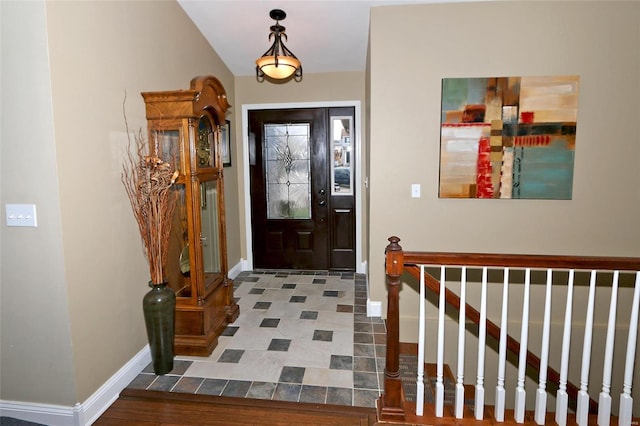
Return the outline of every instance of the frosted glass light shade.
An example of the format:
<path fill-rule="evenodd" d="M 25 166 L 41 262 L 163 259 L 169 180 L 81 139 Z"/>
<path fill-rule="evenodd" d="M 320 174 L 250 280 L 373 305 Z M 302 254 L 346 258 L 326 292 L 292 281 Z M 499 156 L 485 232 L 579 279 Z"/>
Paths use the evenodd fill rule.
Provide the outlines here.
<path fill-rule="evenodd" d="M 256 60 L 256 64 L 261 71 L 267 76 L 273 79 L 285 79 L 293 75 L 300 66 L 300 61 L 293 57 L 287 56 L 278 56 L 278 62 L 276 67 L 276 60 L 275 56 L 263 56 Z"/>

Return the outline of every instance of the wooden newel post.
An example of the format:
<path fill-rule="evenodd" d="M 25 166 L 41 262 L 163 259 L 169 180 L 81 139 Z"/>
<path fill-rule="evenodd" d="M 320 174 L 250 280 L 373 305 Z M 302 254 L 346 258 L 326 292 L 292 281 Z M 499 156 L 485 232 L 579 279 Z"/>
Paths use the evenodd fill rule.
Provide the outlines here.
<path fill-rule="evenodd" d="M 399 288 L 400 278 L 404 269 L 404 264 L 402 247 L 397 243 L 401 240 L 397 236 L 393 236 L 388 239 L 390 243 L 385 250 L 385 270 L 388 286 L 387 323 L 387 335 L 386 358 L 384 385 L 384 393 L 380 398 L 380 402 L 378 406 L 380 419 L 399 420 L 404 418 L 404 396 L 399 371 Z"/>

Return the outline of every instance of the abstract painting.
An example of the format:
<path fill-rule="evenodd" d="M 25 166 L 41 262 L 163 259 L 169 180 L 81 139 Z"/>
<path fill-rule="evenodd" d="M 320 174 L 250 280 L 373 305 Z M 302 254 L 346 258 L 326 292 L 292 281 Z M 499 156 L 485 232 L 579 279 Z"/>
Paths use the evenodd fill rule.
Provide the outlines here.
<path fill-rule="evenodd" d="M 442 82 L 441 141 L 439 198 L 525 199 L 572 199 L 574 157 L 576 137 L 579 77 L 575 76 L 537 77 L 445 78 Z"/>

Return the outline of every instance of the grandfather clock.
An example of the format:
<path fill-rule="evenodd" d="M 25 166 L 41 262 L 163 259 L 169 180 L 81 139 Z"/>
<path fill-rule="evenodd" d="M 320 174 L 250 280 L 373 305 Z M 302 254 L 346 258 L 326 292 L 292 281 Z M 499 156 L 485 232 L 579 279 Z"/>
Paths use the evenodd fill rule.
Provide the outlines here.
<path fill-rule="evenodd" d="M 142 93 L 145 102 L 149 141 L 158 148 L 160 158 L 173 164 L 179 175 L 174 188 L 177 193 L 177 202 L 172 223 L 167 262 L 165 269 L 168 285 L 176 295 L 175 354 L 208 356 L 217 344 L 219 336 L 226 326 L 238 317 L 239 309 L 233 298 L 233 281 L 228 278 L 225 221 L 223 166 L 221 156 L 221 127 L 225 122 L 225 113 L 229 106 L 224 88 L 214 76 L 202 76 L 192 79 L 188 90 L 180 90 Z"/>

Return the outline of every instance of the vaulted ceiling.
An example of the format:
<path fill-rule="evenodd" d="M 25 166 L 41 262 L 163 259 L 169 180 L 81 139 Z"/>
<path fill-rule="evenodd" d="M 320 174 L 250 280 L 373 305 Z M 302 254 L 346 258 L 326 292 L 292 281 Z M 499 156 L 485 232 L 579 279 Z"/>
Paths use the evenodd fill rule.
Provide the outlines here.
<path fill-rule="evenodd" d="M 275 24 L 268 14 L 273 9 L 283 9 L 287 16 L 279 23 L 285 27 L 288 40 L 284 43 L 301 61 L 305 73 L 365 71 L 368 38 L 370 9 L 387 5 L 442 2 L 418 0 L 288 0 L 284 1 L 262 0 L 178 0 L 178 2 L 235 76 L 246 76 L 255 74 L 255 62 L 271 45 L 268 38 L 270 26 Z"/>

